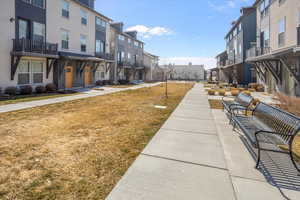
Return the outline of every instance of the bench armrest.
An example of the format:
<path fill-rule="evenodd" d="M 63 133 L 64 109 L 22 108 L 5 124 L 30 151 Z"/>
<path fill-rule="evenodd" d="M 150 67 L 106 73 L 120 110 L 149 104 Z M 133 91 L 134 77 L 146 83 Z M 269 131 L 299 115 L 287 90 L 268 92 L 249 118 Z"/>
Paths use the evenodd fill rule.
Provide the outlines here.
<path fill-rule="evenodd" d="M 234 101 L 235 96 L 223 96 L 222 99 L 222 101 L 226 101 L 223 99 L 228 98 L 232 98 Z"/>

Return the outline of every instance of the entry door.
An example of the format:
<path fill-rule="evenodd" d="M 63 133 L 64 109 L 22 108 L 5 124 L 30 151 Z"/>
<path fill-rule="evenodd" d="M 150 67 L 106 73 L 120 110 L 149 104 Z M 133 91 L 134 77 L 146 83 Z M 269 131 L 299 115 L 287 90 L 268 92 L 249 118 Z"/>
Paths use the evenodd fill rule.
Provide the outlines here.
<path fill-rule="evenodd" d="M 74 73 L 73 68 L 74 67 L 68 66 L 66 67 L 65 68 L 65 88 L 72 88 L 73 86 L 73 71 Z"/>
<path fill-rule="evenodd" d="M 84 78 L 85 86 L 91 85 L 92 83 L 92 74 L 91 67 L 87 66 L 85 69 Z"/>

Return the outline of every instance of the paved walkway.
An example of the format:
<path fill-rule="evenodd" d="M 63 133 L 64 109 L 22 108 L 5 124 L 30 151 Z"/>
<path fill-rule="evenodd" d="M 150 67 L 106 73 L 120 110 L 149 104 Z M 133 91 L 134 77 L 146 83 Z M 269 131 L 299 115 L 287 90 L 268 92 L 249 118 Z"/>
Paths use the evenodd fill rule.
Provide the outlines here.
<path fill-rule="evenodd" d="M 24 102 L 13 104 L 4 105 L 0 106 L 0 113 L 2 113 L 20 110 L 30 108 L 41 106 L 58 103 L 75 100 L 81 99 L 98 96 L 114 93 L 129 90 L 134 90 L 146 87 L 151 87 L 157 85 L 161 83 L 153 83 L 151 84 L 147 84 L 137 85 L 132 87 L 126 88 L 115 88 L 105 87 L 101 88 L 104 90 L 82 89 L 80 92 L 81 94 L 70 96 L 61 97 L 42 100 L 32 101 L 28 102 Z"/>
<path fill-rule="evenodd" d="M 107 198 L 107 200 L 269 200 L 280 200 L 284 198 L 277 188 L 269 184 L 261 173 L 254 169 L 255 162 L 241 140 L 239 135 L 232 131 L 232 127 L 228 125 L 228 121 L 224 113 L 220 110 L 212 110 L 209 108 L 208 99 L 201 84 L 197 84 L 186 96 L 177 108 L 136 160 L 116 186 Z M 283 193 L 291 199 L 300 199 L 300 193 L 292 190 L 282 190 Z"/>

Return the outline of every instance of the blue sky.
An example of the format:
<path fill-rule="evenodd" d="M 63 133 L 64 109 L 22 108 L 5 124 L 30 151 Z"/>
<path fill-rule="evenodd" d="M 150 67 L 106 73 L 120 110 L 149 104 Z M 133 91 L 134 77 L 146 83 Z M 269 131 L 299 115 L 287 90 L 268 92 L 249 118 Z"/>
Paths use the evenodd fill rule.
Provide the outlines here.
<path fill-rule="evenodd" d="M 214 67 L 215 63 L 214 59 L 215 55 L 225 49 L 224 36 L 229 29 L 231 22 L 239 16 L 240 7 L 252 5 L 254 0 L 96 0 L 96 10 L 111 18 L 116 22 L 120 21 L 124 22 L 125 29 L 139 31 L 139 38 L 146 43 L 145 50 L 161 57 L 161 64 L 170 62 L 180 64 L 191 62 L 194 64 L 205 64 L 207 68 Z"/>

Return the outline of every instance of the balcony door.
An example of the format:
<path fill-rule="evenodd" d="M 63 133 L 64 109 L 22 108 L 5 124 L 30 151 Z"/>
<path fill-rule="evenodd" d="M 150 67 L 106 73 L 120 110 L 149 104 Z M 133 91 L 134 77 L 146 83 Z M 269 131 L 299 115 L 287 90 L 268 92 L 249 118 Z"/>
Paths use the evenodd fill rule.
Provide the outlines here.
<path fill-rule="evenodd" d="M 19 19 L 18 22 L 18 39 L 30 39 L 30 25 L 29 21 L 23 19 Z"/>

